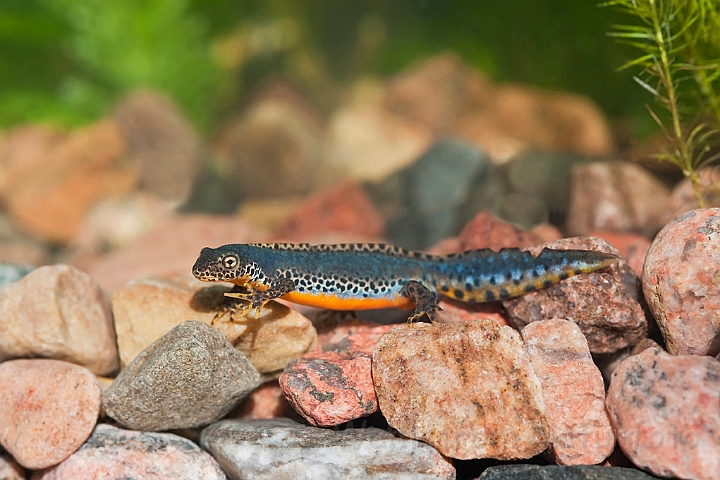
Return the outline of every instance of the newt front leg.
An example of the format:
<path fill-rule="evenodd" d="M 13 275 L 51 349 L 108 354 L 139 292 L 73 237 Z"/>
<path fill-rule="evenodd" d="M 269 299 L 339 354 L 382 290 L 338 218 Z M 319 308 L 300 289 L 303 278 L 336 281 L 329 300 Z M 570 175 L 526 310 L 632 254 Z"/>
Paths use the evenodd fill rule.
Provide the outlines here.
<path fill-rule="evenodd" d="M 296 286 L 293 281 L 284 277 L 279 277 L 272 280 L 269 288 L 263 289 L 257 288 L 250 284 L 243 286 L 249 292 L 240 292 L 233 290 L 224 294 L 225 296 L 242 301 L 248 302 L 238 313 L 237 308 L 237 304 L 226 307 L 225 311 L 218 313 L 212 323 L 215 324 L 216 320 L 226 314 L 228 310 L 236 310 L 229 313 L 231 322 L 235 316 L 243 316 L 253 309 L 255 310 L 255 319 L 259 318 L 260 313 L 265 305 L 271 300 L 282 296 L 295 290 Z"/>

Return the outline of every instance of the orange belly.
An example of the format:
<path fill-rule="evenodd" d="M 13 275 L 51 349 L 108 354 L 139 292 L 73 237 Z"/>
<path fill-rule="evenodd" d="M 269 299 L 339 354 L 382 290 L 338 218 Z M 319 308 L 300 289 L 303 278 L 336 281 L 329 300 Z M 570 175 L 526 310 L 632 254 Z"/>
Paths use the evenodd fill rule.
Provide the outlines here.
<path fill-rule="evenodd" d="M 292 292 L 280 297 L 286 300 L 295 303 L 303 305 L 334 310 L 366 310 L 390 308 L 397 308 L 407 310 L 413 310 L 415 307 L 413 302 L 406 297 L 400 296 L 385 298 L 346 298 L 328 294 L 304 293 Z"/>

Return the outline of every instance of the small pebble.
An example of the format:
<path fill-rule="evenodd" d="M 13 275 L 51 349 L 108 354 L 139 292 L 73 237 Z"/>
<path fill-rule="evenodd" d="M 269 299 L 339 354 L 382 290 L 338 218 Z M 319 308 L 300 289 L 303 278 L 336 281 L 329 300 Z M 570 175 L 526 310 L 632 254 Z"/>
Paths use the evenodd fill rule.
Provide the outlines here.
<path fill-rule="evenodd" d="M 499 465 L 490 467 L 484 471 L 478 480 L 652 480 L 656 478 L 633 468 L 591 466 L 561 466 L 551 465 L 547 466 L 533 465 Z"/>
<path fill-rule="evenodd" d="M 277 381 L 277 380 L 266 383 L 257 388 L 234 410 L 230 416 L 232 418 L 267 419 L 283 417 L 289 417 L 293 411 Z"/>
<path fill-rule="evenodd" d="M 519 334 L 510 327 L 501 327 L 495 320 L 479 320 L 465 323 L 404 325 L 395 328 L 383 336 L 377 344 L 373 356 L 373 377 L 381 411 L 390 425 L 408 437 L 427 442 L 449 457 L 460 459 L 494 458 L 503 460 L 531 458 L 548 448 L 549 429 L 545 418 L 541 388 Z"/>
<path fill-rule="evenodd" d="M 607 354 L 634 345 L 647 336 L 648 330 L 648 322 L 641 304 L 640 280 L 624 260 L 596 272 L 574 276 L 547 288 L 502 302 L 513 324 L 520 329 L 532 322 L 555 318 L 571 320 L 577 324 L 587 339 L 590 350 L 593 354 Z M 543 244 L 527 249 L 535 255 L 545 248 L 558 249 L 583 249 L 618 254 L 618 251 L 603 240 L 592 237 L 576 237 Z"/>
<path fill-rule="evenodd" d="M 81 365 L 100 375 L 114 373 L 118 368 L 118 354 L 111 311 L 101 288 L 91 277 L 71 266 L 59 264 L 37 268 L 21 279 L 0 289 L 0 311 L 2 315 L 3 333 L 0 337 L 0 361 L 11 358 L 24 357 L 39 357 L 60 359 Z"/>
<path fill-rule="evenodd" d="M 708 208 L 688 212 L 674 219 L 656 236 L 646 258 L 643 275 L 643 289 L 647 302 L 664 338 L 668 352 L 677 355 L 716 355 L 720 352 L 720 277 L 717 272 L 720 261 L 720 208 Z"/>
<path fill-rule="evenodd" d="M 562 465 L 598 465 L 612 453 L 615 443 L 615 439 L 605 407 L 605 393 L 602 375 L 593 361 L 585 338 L 577 325 L 567 320 L 552 319 L 527 325 L 521 333 L 535 371 L 541 383 L 546 416 L 550 429 L 550 451 L 556 463 Z"/>
<path fill-rule="evenodd" d="M 93 374 L 86 368 L 59 360 L 37 359 L 18 359 L 0 363 L 0 443 L 24 468 L 39 469 L 57 464 L 77 450 L 89 436 L 95 426 L 100 412 L 100 388 Z"/>
<path fill-rule="evenodd" d="M 123 426 L 136 430 L 153 431 L 196 427 L 212 423 L 226 414 L 261 383 L 259 374 L 244 356 L 235 350 L 219 331 L 201 322 L 188 320 L 166 334 L 137 356 L 133 362 L 125 368 L 103 395 L 103 406 L 107 414 Z"/>
<path fill-rule="evenodd" d="M 181 480 L 225 480 L 227 477 L 215 460 L 191 441 L 177 435 L 166 433 L 153 433 L 125 430 L 101 423 L 95 429 L 92 435 L 80 449 L 60 464 L 52 468 L 34 473 L 30 480 L 121 479 L 147 479 L 151 478 Z"/>
<path fill-rule="evenodd" d="M 336 343 L 323 345 L 321 349 L 307 354 L 289 363 L 278 381 L 287 399 L 293 406 L 310 424 L 318 426 L 332 426 L 372 414 L 378 407 L 371 371 L 373 349 L 379 338 L 394 326 L 389 325 L 359 330 Z"/>
<path fill-rule="evenodd" d="M 660 476 L 704 480 L 717 479 L 720 471 L 720 363 L 711 357 L 691 356 L 674 356 L 657 349 L 649 348 L 638 354 L 630 357 L 620 364 L 613 374 L 606 403 L 619 445 L 630 460 L 636 465 Z"/>
<path fill-rule="evenodd" d="M 413 440 L 397 438 L 388 432 L 374 428 L 337 430 L 317 428 L 296 423 L 286 419 L 268 420 L 224 420 L 203 429 L 200 440 L 201 446 L 212 454 L 231 478 L 246 478 L 255 480 L 326 479 L 364 480 L 385 479 L 412 480 L 455 479 L 455 470 L 451 463 L 430 446 Z"/>

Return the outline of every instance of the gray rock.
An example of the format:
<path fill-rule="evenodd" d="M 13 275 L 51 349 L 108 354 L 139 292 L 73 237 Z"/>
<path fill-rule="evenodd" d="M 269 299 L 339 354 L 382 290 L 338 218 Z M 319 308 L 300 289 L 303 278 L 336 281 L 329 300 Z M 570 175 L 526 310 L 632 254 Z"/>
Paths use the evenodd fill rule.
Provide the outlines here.
<path fill-rule="evenodd" d="M 19 280 L 32 271 L 35 267 L 29 265 L 8 263 L 0 263 L 0 287 L 15 282 Z"/>
<path fill-rule="evenodd" d="M 350 429 L 339 431 L 301 425 L 287 419 L 267 420 L 224 420 L 202 430 L 200 441 L 202 447 L 209 451 L 221 465 L 231 479 L 258 479 L 287 480 L 299 478 L 310 479 L 328 479 L 332 478 L 355 479 L 455 479 L 455 468 L 431 446 L 413 440 L 396 438 L 391 433 L 374 428 Z"/>
<path fill-rule="evenodd" d="M 34 473 L 31 480 L 72 480 L 80 478 L 112 478 L 116 479 L 145 478 L 158 478 L 182 480 L 217 480 L 227 478 L 216 461 L 191 441 L 173 434 L 140 432 L 124 430 L 109 425 L 99 424 L 83 446 L 67 459 L 55 467 Z"/>
<path fill-rule="evenodd" d="M 629 468 L 594 466 L 560 466 L 552 465 L 548 466 L 526 465 L 503 465 L 490 467 L 484 471 L 478 480 L 511 480 L 515 479 L 522 480 L 650 480 L 656 478 L 639 470 Z"/>
<path fill-rule="evenodd" d="M 174 328 L 143 351 L 122 372 L 103 395 L 103 406 L 108 415 L 126 427 L 139 430 L 152 431 L 195 427 L 209 424 L 223 416 L 260 384 L 260 375 L 243 355 L 236 350 L 219 331 L 199 321 L 187 321 Z"/>

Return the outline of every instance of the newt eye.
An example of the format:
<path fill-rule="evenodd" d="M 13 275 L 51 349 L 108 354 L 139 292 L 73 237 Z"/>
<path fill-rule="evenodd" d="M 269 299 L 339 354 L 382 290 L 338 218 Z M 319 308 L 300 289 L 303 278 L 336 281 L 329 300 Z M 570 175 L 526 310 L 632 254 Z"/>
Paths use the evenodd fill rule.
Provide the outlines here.
<path fill-rule="evenodd" d="M 232 254 L 227 256 L 222 260 L 222 262 L 224 267 L 228 269 L 233 269 L 237 267 L 239 261 L 237 256 Z"/>

